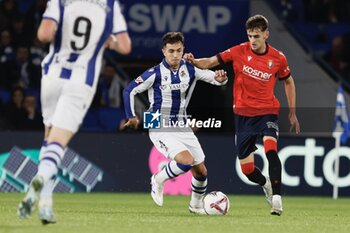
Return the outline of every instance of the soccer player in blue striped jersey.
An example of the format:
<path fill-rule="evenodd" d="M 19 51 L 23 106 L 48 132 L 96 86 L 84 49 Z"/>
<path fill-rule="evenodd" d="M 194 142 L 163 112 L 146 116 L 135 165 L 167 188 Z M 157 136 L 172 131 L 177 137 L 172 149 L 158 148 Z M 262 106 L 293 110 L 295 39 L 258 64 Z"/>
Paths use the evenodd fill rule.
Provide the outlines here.
<path fill-rule="evenodd" d="M 197 81 L 200 80 L 219 86 L 226 84 L 227 80 L 226 72 L 223 70 L 212 71 L 199 69 L 182 59 L 184 48 L 184 38 L 181 32 L 169 32 L 163 36 L 163 46 L 162 51 L 165 57 L 160 64 L 146 71 L 127 86 L 123 93 L 125 109 L 128 120 L 125 125 L 129 127 L 136 128 L 139 122 L 134 109 L 134 96 L 137 94 L 147 90 L 150 103 L 150 112 L 155 112 L 153 116 L 156 119 L 160 114 L 167 127 L 160 129 L 149 129 L 149 135 L 151 140 L 157 149 L 165 156 L 171 160 L 161 171 L 151 177 L 151 195 L 155 203 L 159 206 L 163 206 L 163 186 L 166 181 L 185 173 L 191 169 L 192 175 L 192 193 L 189 207 L 190 213 L 205 214 L 203 207 L 203 197 L 206 191 L 207 185 L 207 170 L 204 163 L 205 156 L 197 138 L 189 127 L 178 127 L 186 121 L 186 109 Z"/>
<path fill-rule="evenodd" d="M 45 132 L 43 144 L 40 153 L 40 162 L 36 176 L 32 180 L 29 190 L 19 206 L 18 215 L 23 218 L 31 215 L 39 199 L 39 217 L 43 224 L 56 222 L 52 209 L 52 196 L 53 180 L 58 171 L 58 167 L 64 155 L 64 151 L 72 137 L 77 131 L 91 103 L 96 90 L 101 66 L 103 53 L 106 47 L 122 54 L 128 54 L 131 50 L 131 42 L 127 31 L 127 27 L 118 2 L 114 0 L 92 0 L 88 1 L 74 0 L 52 0 L 47 2 L 47 6 L 37 33 L 39 40 L 46 43 L 50 43 L 50 49 L 42 64 L 41 101 Z"/>

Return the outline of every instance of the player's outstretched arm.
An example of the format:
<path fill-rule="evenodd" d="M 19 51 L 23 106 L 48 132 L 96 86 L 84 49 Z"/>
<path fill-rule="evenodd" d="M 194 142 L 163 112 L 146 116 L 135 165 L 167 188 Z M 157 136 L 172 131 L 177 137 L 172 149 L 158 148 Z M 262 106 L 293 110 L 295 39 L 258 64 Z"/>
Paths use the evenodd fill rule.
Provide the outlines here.
<path fill-rule="evenodd" d="M 195 75 L 196 79 L 212 84 L 212 85 L 221 86 L 226 84 L 228 80 L 226 71 L 221 69 L 214 72 L 214 71 L 206 69 L 206 70 L 195 68 Z"/>
<path fill-rule="evenodd" d="M 44 18 L 41 22 L 37 32 L 37 36 L 40 41 L 44 43 L 48 43 L 52 41 L 53 41 L 57 29 L 57 25 L 56 21 L 53 20 L 48 18 Z"/>
<path fill-rule="evenodd" d="M 291 131 L 293 131 L 295 129 L 296 134 L 300 133 L 300 125 L 298 119 L 296 115 L 296 96 L 294 80 L 291 75 L 289 78 L 285 80 L 284 84 L 285 86 L 285 90 L 287 98 L 289 108 L 289 112 L 288 117 L 291 125 L 290 130 Z"/>
<path fill-rule="evenodd" d="M 183 57 L 184 59 L 198 68 L 203 69 L 208 69 L 216 66 L 220 64 L 218 60 L 217 56 L 213 56 L 208 58 L 203 58 L 195 59 L 193 54 L 191 53 L 185 53 Z"/>

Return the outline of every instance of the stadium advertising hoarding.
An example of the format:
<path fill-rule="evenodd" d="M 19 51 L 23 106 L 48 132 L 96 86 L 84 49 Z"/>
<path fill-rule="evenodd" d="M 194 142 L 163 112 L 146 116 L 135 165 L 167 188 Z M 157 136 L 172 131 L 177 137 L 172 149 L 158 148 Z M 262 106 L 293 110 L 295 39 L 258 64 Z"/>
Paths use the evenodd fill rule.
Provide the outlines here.
<path fill-rule="evenodd" d="M 150 188 L 149 181 L 151 174 L 157 172 L 167 161 L 152 145 L 147 134 L 129 133 L 121 134 L 79 133 L 69 146 L 75 151 L 102 169 L 104 173 L 103 178 L 92 191 L 141 192 L 148 192 Z M 336 156 L 336 151 L 334 147 L 334 139 L 330 138 L 304 137 L 281 137 L 279 143 L 279 154 L 283 166 L 282 181 L 284 195 L 314 195 L 331 196 L 335 180 L 334 163 Z M 233 135 L 208 134 L 204 135 L 199 134 L 198 137 L 205 153 L 209 180 L 208 191 L 219 190 L 225 193 L 240 194 L 261 194 L 262 190 L 257 189 L 242 175 L 234 151 L 234 139 Z M 39 148 L 42 134 L 35 132 L 1 132 L 0 137 L 1 142 L 0 149 L 0 154 L 7 152 L 15 145 L 23 149 L 30 149 Z M 338 178 L 339 196 L 350 196 L 350 149 L 349 145 L 340 148 L 340 177 Z M 186 195 L 190 193 L 190 173 L 177 178 L 174 182 L 168 182 L 164 191 L 168 194 L 181 194 Z M 256 162 L 266 175 L 268 168 L 262 145 L 258 145 L 256 153 Z"/>
<path fill-rule="evenodd" d="M 343 189 L 344 195 L 350 195 L 350 168 L 349 164 L 350 156 L 350 148 L 346 146 L 340 147 L 339 152 L 341 168 L 338 178 L 335 172 L 334 165 L 338 155 L 337 151 L 334 147 L 334 139 L 308 138 L 282 138 L 280 142 L 279 155 L 283 167 L 282 172 L 284 192 L 288 194 L 314 194 L 327 195 L 331 193 L 333 185 L 337 184 L 339 188 Z M 262 145 L 257 145 L 258 149 L 255 153 L 260 160 L 261 166 L 264 174 L 268 174 L 268 162 L 264 153 L 264 149 Z M 236 161 L 235 165 L 238 177 L 245 183 L 252 184 L 240 171 L 238 161 Z"/>
<path fill-rule="evenodd" d="M 133 57 L 147 59 L 159 59 L 163 57 L 161 50 L 161 38 L 167 31 L 179 31 L 184 33 L 186 43 L 185 47 L 186 51 L 190 51 L 199 56 L 209 56 L 227 48 L 234 44 L 241 43 L 246 37 L 244 26 L 245 22 L 249 15 L 249 1 L 241 0 L 219 0 L 215 1 L 203 0 L 194 0 L 190 1 L 182 0 L 173 1 L 169 0 L 153 0 L 145 2 L 138 0 L 122 1 L 122 10 L 128 24 L 128 30 L 132 40 L 133 48 L 131 55 Z"/>

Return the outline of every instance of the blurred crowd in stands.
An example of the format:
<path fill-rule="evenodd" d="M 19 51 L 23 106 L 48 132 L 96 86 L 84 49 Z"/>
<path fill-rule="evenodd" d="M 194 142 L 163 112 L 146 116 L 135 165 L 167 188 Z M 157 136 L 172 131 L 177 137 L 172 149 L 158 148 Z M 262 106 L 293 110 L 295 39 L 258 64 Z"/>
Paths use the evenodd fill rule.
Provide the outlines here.
<path fill-rule="evenodd" d="M 331 42 L 330 49 L 326 52 L 324 57 L 334 70 L 338 72 L 345 80 L 350 81 L 350 0 L 304 0 L 305 12 L 305 18 L 306 22 L 313 22 L 319 24 L 335 24 L 332 26 L 336 27 L 336 24 L 343 25 L 347 29 L 343 32 L 342 30 L 339 34 L 334 35 L 330 40 Z"/>
<path fill-rule="evenodd" d="M 40 23 L 42 15 L 46 8 L 47 0 L 0 0 L 0 129 L 31 130 L 39 130 L 43 128 L 40 106 L 41 61 L 48 52 L 48 46 L 40 42 L 36 36 L 37 29 Z M 92 104 L 92 108 L 111 108 L 111 114 L 116 114 L 116 109 L 122 109 L 122 89 L 126 82 L 116 73 L 115 67 L 107 62 L 105 64 L 101 73 L 101 77 L 96 96 Z"/>
<path fill-rule="evenodd" d="M 37 40 L 36 33 L 43 13 L 46 7 L 47 0 L 0 0 L 0 129 L 17 130 L 38 130 L 43 129 L 40 105 L 41 62 L 48 51 L 48 46 Z M 284 20 L 294 27 L 295 31 L 306 41 L 316 54 L 320 54 L 334 70 L 338 72 L 342 78 L 350 84 L 350 0 L 264 0 L 272 5 Z M 113 131 L 119 130 L 124 118 L 122 95 L 122 90 L 128 81 L 120 77 L 114 64 L 109 61 L 105 61 L 101 74 L 99 85 L 91 109 L 88 113 L 82 127 L 88 130 Z M 193 96 L 193 105 L 200 106 L 205 96 Z M 212 100 L 208 96 L 208 101 Z"/>
<path fill-rule="evenodd" d="M 350 0 L 273 0 L 274 6 L 277 6 L 282 17 L 295 28 L 300 35 L 317 54 L 321 54 L 323 59 L 343 78 L 343 81 L 350 83 Z"/>
<path fill-rule="evenodd" d="M 322 23 L 330 23 L 345 22 L 350 23 L 350 1 L 346 0 L 304 0 L 305 21 L 309 22 Z"/>
<path fill-rule="evenodd" d="M 350 1 L 346 0 L 272 0 L 271 2 L 281 9 L 281 13 L 283 17 L 289 21 L 300 21 L 318 23 L 330 23 L 345 22 L 350 23 Z"/>

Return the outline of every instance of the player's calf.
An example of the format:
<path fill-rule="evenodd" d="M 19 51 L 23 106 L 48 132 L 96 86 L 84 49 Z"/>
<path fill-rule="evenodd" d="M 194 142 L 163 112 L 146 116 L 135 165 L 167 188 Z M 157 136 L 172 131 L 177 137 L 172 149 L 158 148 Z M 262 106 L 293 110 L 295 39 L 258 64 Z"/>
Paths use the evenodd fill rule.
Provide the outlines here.
<path fill-rule="evenodd" d="M 252 182 L 253 182 L 262 186 L 266 183 L 266 179 L 264 175 L 261 172 L 254 164 L 254 162 L 250 162 L 242 164 L 241 165 L 242 173 Z"/>
<path fill-rule="evenodd" d="M 269 174 L 271 182 L 273 193 L 274 194 L 280 195 L 281 193 L 281 179 L 282 165 L 277 153 L 277 142 L 274 140 L 269 139 L 264 141 L 264 144 L 265 152 L 269 165 Z"/>

